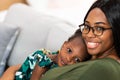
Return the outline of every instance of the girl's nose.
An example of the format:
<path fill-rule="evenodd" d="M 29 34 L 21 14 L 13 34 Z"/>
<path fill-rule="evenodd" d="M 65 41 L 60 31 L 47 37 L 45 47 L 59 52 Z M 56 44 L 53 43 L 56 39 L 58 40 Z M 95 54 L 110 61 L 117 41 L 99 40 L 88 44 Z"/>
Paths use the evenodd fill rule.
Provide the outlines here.
<path fill-rule="evenodd" d="M 72 58 L 73 57 L 67 57 L 67 64 L 73 64 L 74 62 Z"/>

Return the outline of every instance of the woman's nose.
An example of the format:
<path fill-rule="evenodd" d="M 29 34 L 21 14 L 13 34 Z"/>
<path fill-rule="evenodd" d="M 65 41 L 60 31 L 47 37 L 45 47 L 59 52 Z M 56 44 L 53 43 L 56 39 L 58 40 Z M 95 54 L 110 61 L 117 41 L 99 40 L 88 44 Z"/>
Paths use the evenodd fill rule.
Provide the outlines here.
<path fill-rule="evenodd" d="M 86 34 L 88 38 L 89 37 L 95 37 L 94 30 L 90 29 L 90 31 Z"/>

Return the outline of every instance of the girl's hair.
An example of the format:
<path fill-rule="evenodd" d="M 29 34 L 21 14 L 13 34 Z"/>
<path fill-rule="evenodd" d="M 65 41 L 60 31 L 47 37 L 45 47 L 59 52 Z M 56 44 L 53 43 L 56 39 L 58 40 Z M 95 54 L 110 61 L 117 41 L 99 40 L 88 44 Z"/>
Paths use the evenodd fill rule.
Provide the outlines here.
<path fill-rule="evenodd" d="M 70 37 L 69 36 L 68 41 L 70 41 L 77 37 L 81 37 L 82 40 L 82 34 L 80 30 L 78 29 L 77 29 L 74 34 Z"/>
<path fill-rule="evenodd" d="M 90 8 L 87 13 L 84 19 L 84 23 L 86 19 L 91 10 L 95 9 L 93 8 L 98 8 L 102 10 L 106 17 L 108 21 L 108 22 L 112 28 L 113 35 L 115 48 L 117 53 L 119 56 L 120 58 L 120 0 L 97 0 Z"/>
<path fill-rule="evenodd" d="M 86 61 L 91 59 L 91 55 L 88 54 L 86 46 L 84 41 L 82 37 L 82 33 L 81 33 L 80 29 L 77 29 L 73 35 L 72 36 L 68 38 L 68 42 L 73 40 L 74 39 L 78 37 L 80 37 L 81 41 L 80 39 L 81 43 L 83 43 L 86 49 L 85 48 L 86 52 L 83 62 L 84 61 Z M 82 44 L 81 46 L 83 46 Z"/>

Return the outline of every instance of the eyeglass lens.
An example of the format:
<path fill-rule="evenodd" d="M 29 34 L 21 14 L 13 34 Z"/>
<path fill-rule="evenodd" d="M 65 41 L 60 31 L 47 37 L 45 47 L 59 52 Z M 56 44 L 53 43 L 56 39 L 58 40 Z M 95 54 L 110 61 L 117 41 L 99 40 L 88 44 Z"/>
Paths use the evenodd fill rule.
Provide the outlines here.
<path fill-rule="evenodd" d="M 99 27 L 95 26 L 97 27 L 90 27 L 89 25 L 81 24 L 83 25 L 79 25 L 80 29 L 82 33 L 87 34 L 90 32 L 91 29 L 94 34 L 95 35 L 99 36 L 103 34 L 104 30 L 107 30 L 112 28 L 107 28 Z"/>

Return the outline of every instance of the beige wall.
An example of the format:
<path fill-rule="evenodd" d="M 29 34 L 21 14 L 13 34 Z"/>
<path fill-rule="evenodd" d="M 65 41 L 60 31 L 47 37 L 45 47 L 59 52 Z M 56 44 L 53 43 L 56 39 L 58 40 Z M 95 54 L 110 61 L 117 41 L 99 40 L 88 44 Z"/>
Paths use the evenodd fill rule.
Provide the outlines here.
<path fill-rule="evenodd" d="M 24 0 L 0 0 L 0 11 L 10 8 L 8 7 L 12 5 L 12 4 L 20 2 L 21 3 L 25 3 L 26 5 L 26 1 Z"/>

